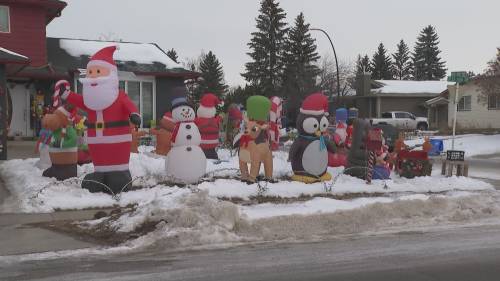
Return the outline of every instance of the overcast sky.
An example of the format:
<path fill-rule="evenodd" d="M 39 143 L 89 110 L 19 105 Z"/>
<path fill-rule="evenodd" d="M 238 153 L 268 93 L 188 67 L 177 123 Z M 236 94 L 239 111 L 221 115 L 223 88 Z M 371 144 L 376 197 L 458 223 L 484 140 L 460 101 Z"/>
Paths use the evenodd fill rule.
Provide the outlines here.
<path fill-rule="evenodd" d="M 404 39 L 412 49 L 418 33 L 429 23 L 435 26 L 441 41 L 440 46 L 448 71 L 469 70 L 480 72 L 486 67 L 486 62 L 496 55 L 496 47 L 500 46 L 500 0 L 367 0 L 281 0 L 280 4 L 287 14 L 287 21 L 293 23 L 294 18 L 302 11 L 311 26 L 325 29 L 332 37 L 340 60 L 354 60 L 359 53 L 371 56 L 381 41 L 392 53 L 400 39 Z M 239 73 L 243 72 L 245 62 L 249 61 L 247 44 L 250 38 L 250 33 L 255 30 L 255 19 L 258 14 L 260 0 L 70 0 L 65 0 L 68 4 L 60 18 L 56 18 L 47 28 L 48 36 L 91 39 L 97 39 L 102 35 L 109 36 L 127 41 L 158 43 L 164 50 L 175 48 L 181 59 L 199 56 L 200 52 L 212 50 L 218 57 L 224 68 L 226 80 L 231 86 L 245 83 Z M 324 35 L 316 32 L 312 35 L 317 39 L 318 50 L 321 55 L 332 53 L 329 43 Z"/>

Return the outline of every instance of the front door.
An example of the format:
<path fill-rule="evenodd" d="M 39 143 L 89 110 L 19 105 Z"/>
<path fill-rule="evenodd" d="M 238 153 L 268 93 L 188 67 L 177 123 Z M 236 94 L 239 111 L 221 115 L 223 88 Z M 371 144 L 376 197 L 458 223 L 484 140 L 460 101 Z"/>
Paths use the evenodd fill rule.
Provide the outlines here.
<path fill-rule="evenodd" d="M 26 89 L 25 85 L 19 84 L 15 84 L 14 88 L 8 88 L 11 97 L 12 103 L 12 116 L 10 126 L 8 133 L 9 136 L 28 136 L 29 126 L 29 89 Z"/>

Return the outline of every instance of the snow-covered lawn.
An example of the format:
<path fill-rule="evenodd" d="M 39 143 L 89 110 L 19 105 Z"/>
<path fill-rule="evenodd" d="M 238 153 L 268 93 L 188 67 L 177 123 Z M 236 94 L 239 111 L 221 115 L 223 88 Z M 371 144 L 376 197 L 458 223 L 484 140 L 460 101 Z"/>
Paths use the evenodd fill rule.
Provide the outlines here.
<path fill-rule="evenodd" d="M 435 224 L 466 221 L 500 215 L 500 195 L 490 184 L 472 178 L 456 177 L 446 178 L 440 175 L 440 171 L 434 171 L 431 177 L 408 179 L 393 175 L 391 180 L 383 181 L 377 180 L 368 186 L 362 180 L 342 174 L 342 168 L 330 168 L 329 172 L 334 176 L 334 182 L 307 184 L 287 180 L 291 173 L 290 163 L 286 161 L 288 155 L 282 151 L 274 153 L 274 176 L 280 180 L 276 183 L 247 185 L 238 180 L 237 159 L 226 150 L 219 151 L 222 162 L 218 164 L 210 162 L 205 180 L 197 186 L 184 187 L 164 185 L 164 159 L 150 154 L 151 147 L 140 147 L 140 153 L 131 155 L 130 166 L 135 185 L 146 188 L 124 192 L 116 199 L 103 193 L 93 194 L 80 188 L 80 181 L 76 179 L 60 182 L 40 176 L 43 172 L 34 165 L 38 159 L 12 160 L 0 164 L 0 174 L 11 194 L 0 208 L 0 212 L 53 212 L 59 210 L 112 207 L 122 207 L 122 213 L 97 220 L 82 223 L 78 226 L 95 231 L 102 229 L 125 233 L 133 233 L 145 225 L 153 223 L 154 228 L 148 234 L 130 242 L 131 247 L 149 245 L 161 242 L 172 248 L 267 240 L 312 237 L 374 230 L 380 227 L 405 226 L 413 221 L 424 224 Z M 490 146 L 498 136 L 474 136 L 461 136 L 461 143 L 469 144 L 473 140 Z M 79 167 L 79 178 L 92 171 L 92 164 Z M 479 154 L 497 149 L 485 147 Z"/>
<path fill-rule="evenodd" d="M 479 155 L 483 155 L 500 153 L 500 134 L 492 135 L 469 134 L 467 135 L 457 135 L 455 139 L 455 150 L 461 150 L 465 151 L 465 157 L 471 157 Z M 444 151 L 451 150 L 452 146 L 452 136 L 435 136 L 430 139 L 442 139 L 443 141 Z M 405 141 L 406 144 L 412 146 L 425 142 L 423 138 L 416 139 Z"/>

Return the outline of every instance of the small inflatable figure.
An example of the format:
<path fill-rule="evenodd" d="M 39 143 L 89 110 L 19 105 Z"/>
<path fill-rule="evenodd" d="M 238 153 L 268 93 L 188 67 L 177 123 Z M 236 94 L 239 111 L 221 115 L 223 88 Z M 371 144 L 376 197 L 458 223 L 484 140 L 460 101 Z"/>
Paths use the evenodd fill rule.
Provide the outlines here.
<path fill-rule="evenodd" d="M 282 127 L 281 121 L 282 113 L 282 104 L 283 102 L 281 98 L 275 96 L 270 99 L 271 101 L 271 110 L 269 116 L 269 133 L 271 141 L 271 147 L 273 151 L 278 150 L 280 141 L 280 131 Z"/>
<path fill-rule="evenodd" d="M 195 121 L 200 131 L 201 137 L 201 147 L 206 156 L 207 159 L 212 159 L 219 160 L 216 150 L 219 144 L 219 130 L 222 119 L 218 116 L 216 116 L 216 107 L 221 103 L 219 99 L 214 94 L 210 93 L 205 93 L 200 100 L 200 105 L 197 111 L 197 117 Z"/>
<path fill-rule="evenodd" d="M 239 146 L 239 163 L 241 175 L 241 180 L 252 184 L 256 181 L 260 171 L 260 167 L 263 163 L 264 169 L 265 180 L 273 182 L 272 176 L 273 170 L 272 151 L 271 153 L 269 136 L 267 132 L 268 128 L 267 122 L 271 103 L 268 98 L 261 96 L 253 96 L 247 99 L 247 117 L 244 124 L 244 132 L 238 142 Z M 250 163 L 250 169 L 247 168 Z"/>
<path fill-rule="evenodd" d="M 49 154 L 51 162 L 51 167 L 47 169 L 43 172 L 43 176 L 48 177 L 54 177 L 60 181 L 77 176 L 77 162 L 78 158 L 77 149 L 77 134 L 75 129 L 73 126 L 73 120 L 76 109 L 69 105 L 59 107 L 51 114 L 46 114 L 42 120 L 42 127 L 53 132 L 52 133 L 49 149 Z"/>
<path fill-rule="evenodd" d="M 321 181 L 327 181 L 331 179 L 331 175 L 327 172 L 328 162 L 328 152 L 334 153 L 336 150 L 335 144 L 329 140 L 326 134 L 328 128 L 329 122 L 327 118 L 328 110 L 328 98 L 321 93 L 315 93 L 308 96 L 303 102 L 297 120 L 297 128 L 299 135 L 292 144 L 289 154 L 293 172 L 292 180 L 310 183 Z"/>
<path fill-rule="evenodd" d="M 206 172 L 206 157 L 200 146 L 201 140 L 201 136 L 198 128 L 194 121 L 196 116 L 194 110 L 186 100 L 187 92 L 184 87 L 178 87 L 174 89 L 172 104 L 172 115 L 173 119 L 176 123 L 172 136 L 172 147 L 166 157 L 166 171 L 168 176 L 172 177 L 173 182 L 183 184 L 197 183 Z"/>

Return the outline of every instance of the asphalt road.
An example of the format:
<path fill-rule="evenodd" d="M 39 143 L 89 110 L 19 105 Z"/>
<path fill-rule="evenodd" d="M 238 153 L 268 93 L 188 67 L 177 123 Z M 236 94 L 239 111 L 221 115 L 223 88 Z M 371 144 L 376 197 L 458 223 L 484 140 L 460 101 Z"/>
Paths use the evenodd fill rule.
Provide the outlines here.
<path fill-rule="evenodd" d="M 500 280 L 500 225 L 428 231 L 430 232 L 415 231 L 373 236 L 350 237 L 315 243 L 265 244 L 244 246 L 221 250 L 192 251 L 175 253 L 163 252 L 160 247 L 139 253 L 108 256 L 73 257 L 60 259 L 17 262 L 5 262 L 0 258 L 0 280 L 209 280 L 369 280 L 373 281 L 382 280 L 432 280 L 475 281 Z"/>

